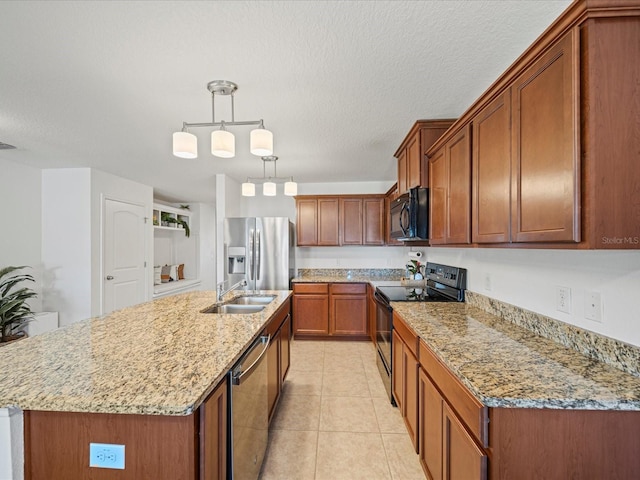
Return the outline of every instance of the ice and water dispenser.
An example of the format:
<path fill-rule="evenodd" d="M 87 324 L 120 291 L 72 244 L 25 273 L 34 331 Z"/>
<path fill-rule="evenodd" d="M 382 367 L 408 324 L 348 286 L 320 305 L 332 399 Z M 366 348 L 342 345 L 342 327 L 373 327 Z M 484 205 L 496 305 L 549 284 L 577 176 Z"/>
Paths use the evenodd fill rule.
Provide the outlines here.
<path fill-rule="evenodd" d="M 228 247 L 227 257 L 228 269 L 227 274 L 245 274 L 246 258 L 246 247 Z"/>

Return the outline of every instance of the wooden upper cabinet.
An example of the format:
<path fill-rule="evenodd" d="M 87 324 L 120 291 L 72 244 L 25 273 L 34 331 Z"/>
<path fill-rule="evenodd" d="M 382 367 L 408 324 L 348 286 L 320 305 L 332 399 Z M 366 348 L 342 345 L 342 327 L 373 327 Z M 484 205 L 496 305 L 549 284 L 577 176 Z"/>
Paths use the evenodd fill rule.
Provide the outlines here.
<path fill-rule="evenodd" d="M 472 242 L 477 243 L 498 243 L 509 242 L 511 238 L 510 196 L 511 182 L 511 113 L 510 90 L 507 90 L 482 110 L 473 120 L 473 149 L 472 162 L 473 166 L 472 197 Z"/>
<path fill-rule="evenodd" d="M 377 198 L 364 198 L 362 202 L 363 206 L 363 244 L 366 245 L 385 245 L 385 200 L 382 196 Z"/>
<path fill-rule="evenodd" d="M 406 149 L 403 148 L 398 155 L 398 190 L 398 194 L 405 193 L 408 189 L 408 180 L 407 182 L 408 173 L 407 156 Z"/>
<path fill-rule="evenodd" d="M 422 158 L 420 136 L 420 132 L 417 132 L 410 140 L 406 148 L 407 156 L 407 181 L 406 190 L 421 186 Z"/>
<path fill-rule="evenodd" d="M 306 198 L 302 199 L 296 199 L 297 221 L 296 225 L 297 241 L 297 245 L 302 246 L 306 246 L 317 245 L 318 241 L 318 228 L 317 205 L 317 199 L 313 198 Z"/>
<path fill-rule="evenodd" d="M 580 214 L 579 101 L 579 31 L 572 29 L 516 79 L 511 88 L 513 116 L 512 133 L 512 241 L 519 242 L 562 241 L 580 242 Z"/>
<path fill-rule="evenodd" d="M 426 152 L 441 135 L 450 127 L 454 120 L 448 119 L 441 120 L 418 120 L 411 129 L 396 152 L 395 155 L 398 160 L 398 196 L 415 187 L 425 187 L 429 184 L 428 175 L 428 166 L 426 160 Z"/>
<path fill-rule="evenodd" d="M 469 244 L 471 237 L 470 231 L 471 187 L 470 126 L 466 125 L 458 132 L 440 149 L 435 152 L 429 162 L 430 212 L 430 243 L 435 245 L 440 244 Z"/>
<path fill-rule="evenodd" d="M 430 196 L 429 211 L 430 235 L 429 240 L 431 245 L 444 244 L 446 240 L 446 227 L 447 205 L 447 169 L 445 157 L 445 148 L 441 147 L 432 157 L 429 162 L 429 180 Z"/>
<path fill-rule="evenodd" d="M 363 245 L 363 207 L 361 198 L 340 198 L 340 215 L 341 233 L 342 237 L 340 243 L 342 245 Z"/>
<path fill-rule="evenodd" d="M 329 246 L 340 245 L 339 230 L 339 198 L 320 198 L 317 200 L 318 204 L 318 245 Z"/>
<path fill-rule="evenodd" d="M 296 196 L 298 246 L 328 246 L 351 245 L 385 245 L 385 210 L 384 195 L 370 194 L 372 195 Z"/>
<path fill-rule="evenodd" d="M 447 143 L 445 147 L 449 172 L 448 185 L 449 196 L 448 201 L 448 213 L 447 244 L 469 244 L 471 239 L 470 224 L 471 194 L 471 168 L 470 145 L 471 138 L 470 126 L 468 125 Z"/>

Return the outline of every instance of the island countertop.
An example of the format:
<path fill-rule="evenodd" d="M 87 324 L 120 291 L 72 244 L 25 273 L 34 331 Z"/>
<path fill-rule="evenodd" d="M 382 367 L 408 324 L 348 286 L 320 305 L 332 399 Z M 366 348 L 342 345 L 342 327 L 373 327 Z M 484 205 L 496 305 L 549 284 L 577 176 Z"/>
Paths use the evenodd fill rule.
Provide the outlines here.
<path fill-rule="evenodd" d="M 471 392 L 483 404 L 489 407 L 578 409 L 593 410 L 640 410 L 640 378 L 594 359 L 470 305 L 463 303 L 392 302 L 391 306 L 449 369 Z"/>
<path fill-rule="evenodd" d="M 0 361 L 5 367 L 0 372 L 0 407 L 14 407 L 29 410 L 168 415 L 189 415 L 195 410 L 261 332 L 272 316 L 291 295 L 291 291 L 259 291 L 260 294 L 275 294 L 276 298 L 259 313 L 238 315 L 206 314 L 199 312 L 216 303 L 216 292 L 198 291 L 163 298 L 123 309 L 103 317 L 89 319 L 42 335 L 22 340 L 0 348 Z M 226 299 L 257 292 L 235 291 L 227 294 Z"/>

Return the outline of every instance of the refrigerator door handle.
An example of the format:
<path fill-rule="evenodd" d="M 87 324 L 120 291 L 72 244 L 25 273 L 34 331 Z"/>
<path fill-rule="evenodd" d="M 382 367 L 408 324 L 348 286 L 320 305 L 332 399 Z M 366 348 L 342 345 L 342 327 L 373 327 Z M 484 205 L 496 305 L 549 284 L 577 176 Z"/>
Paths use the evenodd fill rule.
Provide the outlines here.
<path fill-rule="evenodd" d="M 250 229 L 249 234 L 249 270 L 250 280 L 254 280 L 254 254 L 255 234 L 253 229 Z"/>
<path fill-rule="evenodd" d="M 261 261 L 260 253 L 261 247 L 261 232 L 260 230 L 256 230 L 256 279 L 260 281 Z"/>

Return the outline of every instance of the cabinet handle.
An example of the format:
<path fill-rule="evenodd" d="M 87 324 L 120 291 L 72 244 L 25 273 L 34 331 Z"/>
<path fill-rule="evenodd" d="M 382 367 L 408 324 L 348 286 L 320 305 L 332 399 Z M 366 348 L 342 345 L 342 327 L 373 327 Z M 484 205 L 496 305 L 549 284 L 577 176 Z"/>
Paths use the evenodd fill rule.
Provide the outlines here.
<path fill-rule="evenodd" d="M 113 280 L 114 278 L 113 276 L 109 275 L 106 277 L 106 280 Z"/>

